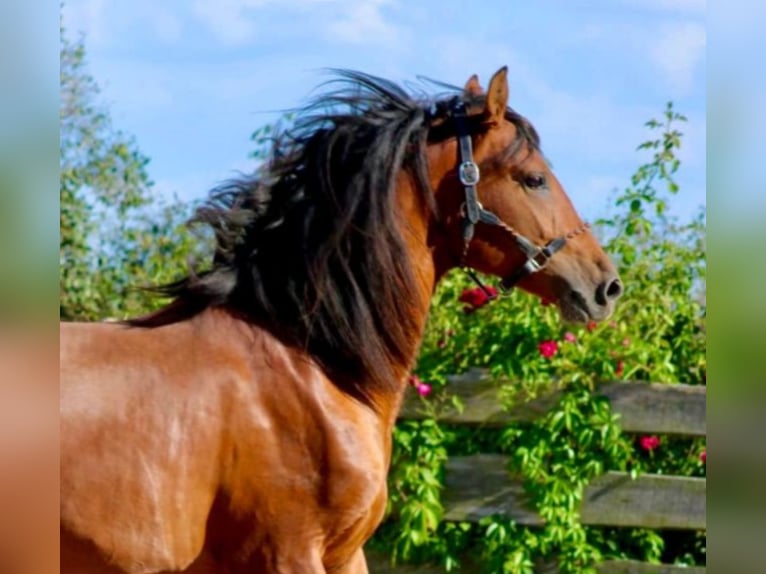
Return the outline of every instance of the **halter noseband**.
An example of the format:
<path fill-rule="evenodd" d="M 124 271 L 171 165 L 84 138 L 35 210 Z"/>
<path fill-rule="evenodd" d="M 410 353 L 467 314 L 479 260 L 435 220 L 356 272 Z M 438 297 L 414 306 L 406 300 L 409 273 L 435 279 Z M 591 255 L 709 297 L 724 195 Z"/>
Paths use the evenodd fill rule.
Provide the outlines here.
<path fill-rule="evenodd" d="M 460 264 L 464 265 L 470 243 L 474 235 L 475 228 L 478 223 L 499 227 L 512 235 L 517 245 L 528 259 L 523 265 L 502 279 L 500 284 L 504 291 L 509 292 L 524 278 L 543 269 L 554 255 L 564 247 L 567 241 L 587 230 L 589 226 L 586 222 L 579 227 L 563 236 L 552 239 L 545 246 L 541 247 L 502 221 L 498 216 L 484 208 L 478 199 L 476 186 L 480 178 L 480 170 L 473 158 L 472 141 L 467 122 L 466 103 L 457 99 L 450 111 L 456 127 L 460 157 L 458 175 L 464 189 L 465 199 L 461 209 L 463 234 L 463 247 Z M 472 270 L 466 268 L 467 272 L 478 285 L 486 292 L 487 290 Z"/>

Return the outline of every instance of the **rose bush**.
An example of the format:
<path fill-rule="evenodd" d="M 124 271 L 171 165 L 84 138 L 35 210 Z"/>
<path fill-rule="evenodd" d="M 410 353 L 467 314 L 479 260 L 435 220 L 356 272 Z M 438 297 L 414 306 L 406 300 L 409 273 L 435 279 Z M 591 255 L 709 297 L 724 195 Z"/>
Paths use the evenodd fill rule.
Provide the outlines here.
<path fill-rule="evenodd" d="M 705 563 L 705 533 L 667 532 L 628 528 L 596 528 L 580 525 L 577 508 L 586 484 L 606 470 L 704 476 L 706 452 L 703 439 L 651 436 L 631 437 L 624 435 L 607 402 L 591 393 L 597 381 L 624 379 L 705 385 L 705 245 L 704 212 L 691 221 L 681 222 L 667 216 L 667 204 L 680 190 L 673 177 L 681 165 L 676 153 L 682 141 L 678 125 L 686 120 L 669 103 L 661 119 L 646 123 L 654 137 L 638 147 L 650 159 L 638 168 L 629 185 L 614 197 L 610 215 L 596 223 L 595 230 L 618 265 L 627 291 L 611 321 L 574 328 L 561 323 L 551 303 L 518 293 L 510 297 L 493 298 L 478 288 L 466 288 L 467 278 L 455 271 L 437 289 L 416 372 L 419 381 L 427 381 L 437 393 L 449 376 L 477 367 L 486 368 L 498 382 L 498 397 L 508 406 L 548 392 L 555 383 L 565 389 L 559 404 L 538 421 L 491 430 L 440 424 L 434 419 L 400 422 L 396 430 L 390 482 L 390 515 L 371 543 L 399 561 L 432 560 L 451 570 L 468 553 L 480 556 L 486 572 L 532 573 L 535 561 L 556 559 L 561 573 L 591 572 L 596 562 L 610 557 L 684 564 Z M 547 525 L 529 529 L 495 517 L 478 524 L 443 522 L 441 493 L 447 457 L 493 451 L 510 455 L 512 471 L 523 479 L 528 494 Z"/>

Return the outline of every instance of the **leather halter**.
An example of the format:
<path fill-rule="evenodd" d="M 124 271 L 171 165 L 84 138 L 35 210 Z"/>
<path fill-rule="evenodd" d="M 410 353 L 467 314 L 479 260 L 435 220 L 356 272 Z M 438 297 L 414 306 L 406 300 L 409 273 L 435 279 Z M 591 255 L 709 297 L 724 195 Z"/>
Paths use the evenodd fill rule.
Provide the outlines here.
<path fill-rule="evenodd" d="M 584 232 L 590 227 L 587 223 L 582 223 L 579 227 L 565 235 L 553 239 L 541 247 L 502 221 L 498 216 L 484 208 L 478 199 L 476 187 L 480 179 L 480 170 L 473 158 L 472 142 L 467 123 L 467 111 L 465 101 L 456 100 L 450 111 L 456 126 L 460 157 L 458 172 L 459 178 L 464 188 L 465 199 L 461 208 L 463 235 L 463 249 L 460 262 L 463 266 L 477 223 L 499 227 L 511 234 L 517 245 L 527 258 L 526 262 L 510 274 L 502 278 L 500 285 L 506 293 L 511 290 L 524 278 L 543 269 L 554 255 L 564 247 L 567 241 Z M 472 270 L 465 268 L 469 275 L 486 293 L 490 294 Z"/>

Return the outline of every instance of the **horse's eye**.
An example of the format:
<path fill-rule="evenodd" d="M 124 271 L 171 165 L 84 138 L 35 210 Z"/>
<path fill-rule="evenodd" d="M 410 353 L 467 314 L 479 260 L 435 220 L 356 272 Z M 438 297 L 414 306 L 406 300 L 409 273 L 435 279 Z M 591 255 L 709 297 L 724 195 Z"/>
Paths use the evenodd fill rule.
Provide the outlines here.
<path fill-rule="evenodd" d="M 542 188 L 546 186 L 546 179 L 544 175 L 540 174 L 529 174 L 524 177 L 524 186 L 530 189 L 537 189 Z"/>

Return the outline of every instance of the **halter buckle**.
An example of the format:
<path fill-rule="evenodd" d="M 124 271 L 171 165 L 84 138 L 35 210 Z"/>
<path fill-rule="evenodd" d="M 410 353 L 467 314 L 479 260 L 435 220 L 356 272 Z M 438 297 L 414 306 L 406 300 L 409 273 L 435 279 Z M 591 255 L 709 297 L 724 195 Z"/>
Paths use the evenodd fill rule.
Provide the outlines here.
<path fill-rule="evenodd" d="M 535 273 L 541 270 L 546 267 L 551 257 L 544 249 L 539 249 L 539 251 L 530 257 L 528 259 L 525 265 L 529 271 L 530 274 Z"/>
<path fill-rule="evenodd" d="M 474 186 L 480 181 L 480 171 L 478 166 L 474 161 L 468 160 L 462 162 L 459 167 L 459 179 L 464 186 Z"/>

